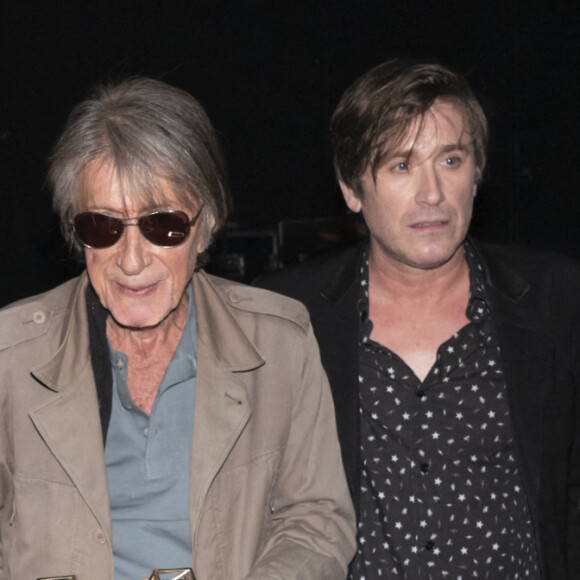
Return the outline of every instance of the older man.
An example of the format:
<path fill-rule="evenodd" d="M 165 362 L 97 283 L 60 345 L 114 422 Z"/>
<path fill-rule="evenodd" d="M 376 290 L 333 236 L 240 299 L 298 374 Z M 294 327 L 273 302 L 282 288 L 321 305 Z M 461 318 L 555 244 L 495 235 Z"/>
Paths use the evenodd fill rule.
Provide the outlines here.
<path fill-rule="evenodd" d="M 354 551 L 354 516 L 340 458 L 332 401 L 306 311 L 294 301 L 210 277 L 197 268 L 198 257 L 225 219 L 228 197 L 221 155 L 213 129 L 200 105 L 188 94 L 155 80 L 136 79 L 100 89 L 74 110 L 52 156 L 50 179 L 66 236 L 84 252 L 86 273 L 54 290 L 5 308 L 0 316 L 0 580 L 73 575 L 80 580 L 140 580 L 155 568 L 193 568 L 197 580 L 342 579 Z"/>
<path fill-rule="evenodd" d="M 369 240 L 332 258 L 286 271 L 262 284 L 303 300 L 309 310 L 334 395 L 343 457 L 358 516 L 358 551 L 350 572 L 355 580 L 377 580 L 390 577 L 423 580 L 435 578 L 574 579 L 571 552 L 578 554 L 579 478 L 580 270 L 576 264 L 556 256 L 481 244 L 467 237 L 474 200 L 486 161 L 487 123 L 483 111 L 464 79 L 441 65 L 394 60 L 371 69 L 347 90 L 335 111 L 331 125 L 336 173 L 347 206 L 363 216 L 369 231 Z"/>

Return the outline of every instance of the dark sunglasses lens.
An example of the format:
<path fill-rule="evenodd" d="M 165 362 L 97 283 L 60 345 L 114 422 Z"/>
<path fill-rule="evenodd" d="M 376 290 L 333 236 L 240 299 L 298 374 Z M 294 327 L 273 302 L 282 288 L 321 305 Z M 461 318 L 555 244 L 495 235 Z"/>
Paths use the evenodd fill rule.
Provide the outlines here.
<path fill-rule="evenodd" d="M 159 246 L 168 247 L 176 246 L 184 242 L 187 238 L 190 232 L 190 226 L 188 216 L 179 210 L 174 212 L 156 212 L 150 215 L 144 216 L 139 219 L 139 227 L 144 237 L 150 242 Z"/>
<path fill-rule="evenodd" d="M 105 248 L 114 245 L 121 237 L 123 230 L 123 224 L 120 219 L 102 214 L 89 212 L 85 212 L 76 215 L 74 219 L 74 231 L 79 241 L 84 245 L 93 248 Z"/>

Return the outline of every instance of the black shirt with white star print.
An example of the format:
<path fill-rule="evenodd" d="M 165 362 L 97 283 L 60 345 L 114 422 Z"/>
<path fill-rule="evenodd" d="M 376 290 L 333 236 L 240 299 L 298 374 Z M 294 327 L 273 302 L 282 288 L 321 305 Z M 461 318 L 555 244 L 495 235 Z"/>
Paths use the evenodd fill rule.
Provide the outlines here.
<path fill-rule="evenodd" d="M 481 266 L 467 242 L 465 252 L 470 274 L 470 295 L 467 313 L 469 323 L 439 347 L 436 362 L 422 383 L 403 360 L 387 348 L 370 339 L 372 324 L 368 317 L 368 255 L 363 259 L 360 307 L 361 323 L 359 350 L 359 393 L 361 420 L 361 451 L 363 460 L 357 554 L 351 569 L 350 580 L 375 580 L 392 577 L 421 580 L 442 579 L 540 579 L 531 517 L 515 459 L 514 444 L 498 340 L 487 304 Z"/>

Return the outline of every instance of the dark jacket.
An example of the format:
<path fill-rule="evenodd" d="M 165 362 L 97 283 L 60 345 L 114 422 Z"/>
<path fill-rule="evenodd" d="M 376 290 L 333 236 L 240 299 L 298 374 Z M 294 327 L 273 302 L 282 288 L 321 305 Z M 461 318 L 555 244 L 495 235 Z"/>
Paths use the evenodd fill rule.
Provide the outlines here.
<path fill-rule="evenodd" d="M 515 436 L 517 459 L 529 502 L 537 541 L 543 578 L 554 580 L 580 579 L 580 301 L 580 266 L 573 261 L 553 254 L 474 243 L 484 265 L 490 305 L 498 333 L 508 392 L 508 399 Z M 351 492 L 357 507 L 360 482 L 360 436 L 358 406 L 358 322 L 357 305 L 360 278 L 359 265 L 364 245 L 358 245 L 326 259 L 307 263 L 259 280 L 257 284 L 301 300 L 308 308 L 333 393 L 343 459 Z"/>

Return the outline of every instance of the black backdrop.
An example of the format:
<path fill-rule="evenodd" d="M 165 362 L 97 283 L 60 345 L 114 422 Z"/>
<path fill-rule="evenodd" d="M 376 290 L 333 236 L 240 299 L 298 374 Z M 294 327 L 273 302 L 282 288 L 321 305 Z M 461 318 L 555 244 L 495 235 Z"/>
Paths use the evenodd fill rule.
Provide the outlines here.
<path fill-rule="evenodd" d="M 435 58 L 465 73 L 483 101 L 492 124 L 491 154 L 485 182 L 477 198 L 473 231 L 482 238 L 553 248 L 576 256 L 580 255 L 579 206 L 576 182 L 580 158 L 578 124 L 580 3 L 576 1 L 516 0 L 334 0 L 229 0 L 144 0 L 107 2 L 4 0 L 0 8 L 0 305 L 55 285 L 75 272 L 50 209 L 50 193 L 44 185 L 47 157 L 69 111 L 95 83 L 137 74 L 157 77 L 191 92 L 204 105 L 221 136 L 227 156 L 235 207 L 231 220 L 241 228 L 270 227 L 280 220 L 342 215 L 345 210 L 332 174 L 327 134 L 328 119 L 342 92 L 355 78 L 374 65 L 394 56 Z"/>

